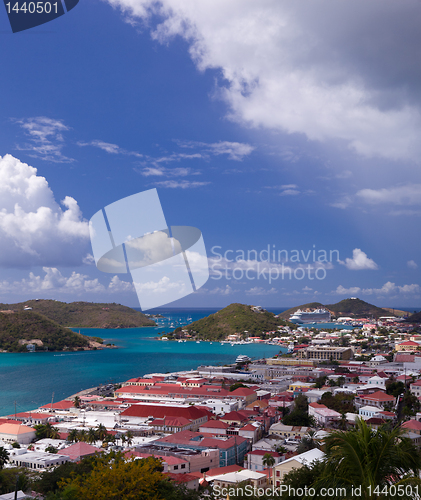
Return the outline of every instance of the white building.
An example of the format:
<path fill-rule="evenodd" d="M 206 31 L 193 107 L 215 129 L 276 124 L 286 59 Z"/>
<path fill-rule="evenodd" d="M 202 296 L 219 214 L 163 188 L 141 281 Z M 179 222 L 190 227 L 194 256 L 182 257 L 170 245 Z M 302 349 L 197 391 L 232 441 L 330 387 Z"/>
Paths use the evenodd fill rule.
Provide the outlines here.
<path fill-rule="evenodd" d="M 10 462 L 14 464 L 19 467 L 24 467 L 34 469 L 44 469 L 51 466 L 56 465 L 61 465 L 71 460 L 68 456 L 51 453 L 39 452 L 29 452 L 23 454 L 10 457 Z"/>
<path fill-rule="evenodd" d="M 28 444 L 32 442 L 35 438 L 36 431 L 31 427 L 26 426 L 21 424 L 8 423 L 0 425 L 0 441 L 7 443 L 11 443 L 16 442 L 20 444 Z"/>
<path fill-rule="evenodd" d="M 379 408 L 372 406 L 364 406 L 360 408 L 359 409 L 359 416 L 360 416 L 365 420 L 369 419 L 378 415 L 379 411 Z"/>

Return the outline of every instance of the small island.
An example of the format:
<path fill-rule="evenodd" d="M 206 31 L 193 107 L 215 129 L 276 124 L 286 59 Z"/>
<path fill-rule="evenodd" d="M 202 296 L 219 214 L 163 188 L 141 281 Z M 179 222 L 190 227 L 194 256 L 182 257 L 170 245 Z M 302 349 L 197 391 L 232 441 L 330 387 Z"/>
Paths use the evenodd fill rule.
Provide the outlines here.
<path fill-rule="evenodd" d="M 97 337 L 91 337 L 72 331 L 70 327 L 77 328 L 129 328 L 147 326 L 156 326 L 155 322 L 148 318 L 142 313 L 128 307 L 117 304 L 103 304 L 83 302 L 74 302 L 69 304 L 53 300 L 31 300 L 23 303 L 13 304 L 0 304 L 0 351 L 5 352 L 64 351 L 91 350 L 116 347 L 111 345 L 104 345 L 102 339 Z"/>

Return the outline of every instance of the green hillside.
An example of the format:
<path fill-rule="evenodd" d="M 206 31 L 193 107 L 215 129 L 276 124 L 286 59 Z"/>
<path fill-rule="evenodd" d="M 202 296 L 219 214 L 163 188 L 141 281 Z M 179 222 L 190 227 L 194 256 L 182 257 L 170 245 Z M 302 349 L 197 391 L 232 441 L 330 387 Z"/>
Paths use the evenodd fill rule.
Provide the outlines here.
<path fill-rule="evenodd" d="M 382 316 L 390 316 L 390 312 L 385 309 L 376 306 L 368 303 L 358 298 L 353 299 L 349 298 L 341 301 L 335 304 L 325 306 L 334 313 L 336 317 L 343 316 L 357 317 L 364 316 L 372 316 L 375 318 Z"/>
<path fill-rule="evenodd" d="M 409 323 L 421 323 L 421 312 L 417 312 L 409 316 L 406 321 Z"/>
<path fill-rule="evenodd" d="M 259 336 L 264 332 L 277 330 L 279 326 L 287 324 L 295 329 L 296 326 L 286 322 L 280 318 L 276 318 L 274 314 L 266 311 L 262 312 L 256 312 L 251 309 L 252 306 L 234 303 L 216 313 L 192 323 L 185 328 L 191 335 L 204 340 L 224 340 L 227 335 L 234 334 L 243 334 L 246 330 L 250 336 Z"/>
<path fill-rule="evenodd" d="M 300 305 L 283 312 L 280 316 L 285 319 L 289 319 L 290 315 L 299 309 L 304 310 L 308 309 L 311 310 L 318 308 L 325 308 L 331 311 L 333 317 L 337 317 L 346 316 L 358 318 L 359 317 L 368 317 L 366 316 L 377 318 L 381 316 L 390 316 L 391 312 L 387 310 L 368 303 L 360 299 L 356 298 L 353 299 L 349 298 L 341 301 L 335 304 L 328 304 L 326 305 L 316 302 Z"/>
<path fill-rule="evenodd" d="M 25 302 L 14 304 L 0 304 L 0 311 L 4 310 L 23 311 L 25 306 L 31 307 L 33 312 L 38 312 L 62 326 L 70 327 L 101 328 L 127 328 L 147 326 L 156 326 L 156 323 L 140 312 L 125 306 L 113 303 L 100 303 L 78 302 L 66 303 L 53 300 L 30 300 Z"/>
<path fill-rule="evenodd" d="M 31 341 L 35 339 L 41 341 L 40 345 L 36 345 L 36 350 L 62 351 L 63 350 L 75 350 L 89 347 L 89 339 L 86 337 L 61 326 L 55 322 L 38 313 L 31 311 L 21 311 L 10 313 L 0 313 L 0 350 L 12 352 L 27 352 L 26 344 L 18 341 Z"/>

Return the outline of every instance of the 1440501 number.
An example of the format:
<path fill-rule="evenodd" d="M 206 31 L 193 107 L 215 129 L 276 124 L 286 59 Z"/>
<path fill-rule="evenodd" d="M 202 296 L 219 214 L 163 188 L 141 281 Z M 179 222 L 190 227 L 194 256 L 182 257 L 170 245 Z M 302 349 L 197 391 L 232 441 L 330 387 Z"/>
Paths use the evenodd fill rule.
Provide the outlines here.
<path fill-rule="evenodd" d="M 21 13 L 38 14 L 44 14 L 57 13 L 58 9 L 57 2 L 53 3 L 47 2 L 25 2 L 20 6 L 18 1 L 13 4 L 10 2 L 6 4 L 7 13 L 9 14 L 13 12 L 17 14 Z"/>

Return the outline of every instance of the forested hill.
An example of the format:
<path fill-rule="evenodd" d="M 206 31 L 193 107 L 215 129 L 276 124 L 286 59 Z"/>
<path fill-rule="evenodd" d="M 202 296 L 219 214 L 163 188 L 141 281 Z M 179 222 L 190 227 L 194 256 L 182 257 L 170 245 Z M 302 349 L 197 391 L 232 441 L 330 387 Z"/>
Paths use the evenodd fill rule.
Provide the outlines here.
<path fill-rule="evenodd" d="M 30 300 L 25 302 L 14 304 L 0 304 L 0 310 L 24 311 L 25 306 L 32 308 L 32 311 L 39 313 L 52 320 L 62 326 L 72 327 L 101 328 L 127 328 L 147 326 L 156 326 L 156 323 L 144 314 L 131 308 L 121 305 L 113 303 L 101 303 L 79 302 L 66 303 L 54 300 Z"/>
<path fill-rule="evenodd" d="M 297 327 L 277 317 L 274 314 L 267 311 L 258 312 L 252 309 L 252 306 L 236 303 L 234 303 L 219 311 L 206 317 L 192 323 L 185 328 L 191 335 L 204 340 L 224 340 L 227 335 L 234 334 L 244 334 L 245 330 L 251 336 L 259 336 L 265 332 L 277 330 L 279 326 L 288 325 L 295 329 Z"/>
<path fill-rule="evenodd" d="M 11 352 L 27 352 L 27 344 L 33 344 L 36 351 L 51 351 L 74 350 L 89 348 L 90 343 L 90 339 L 84 336 L 74 332 L 70 329 L 66 328 L 38 313 L 31 311 L 20 311 L 18 312 L 0 312 L 0 350 Z"/>

